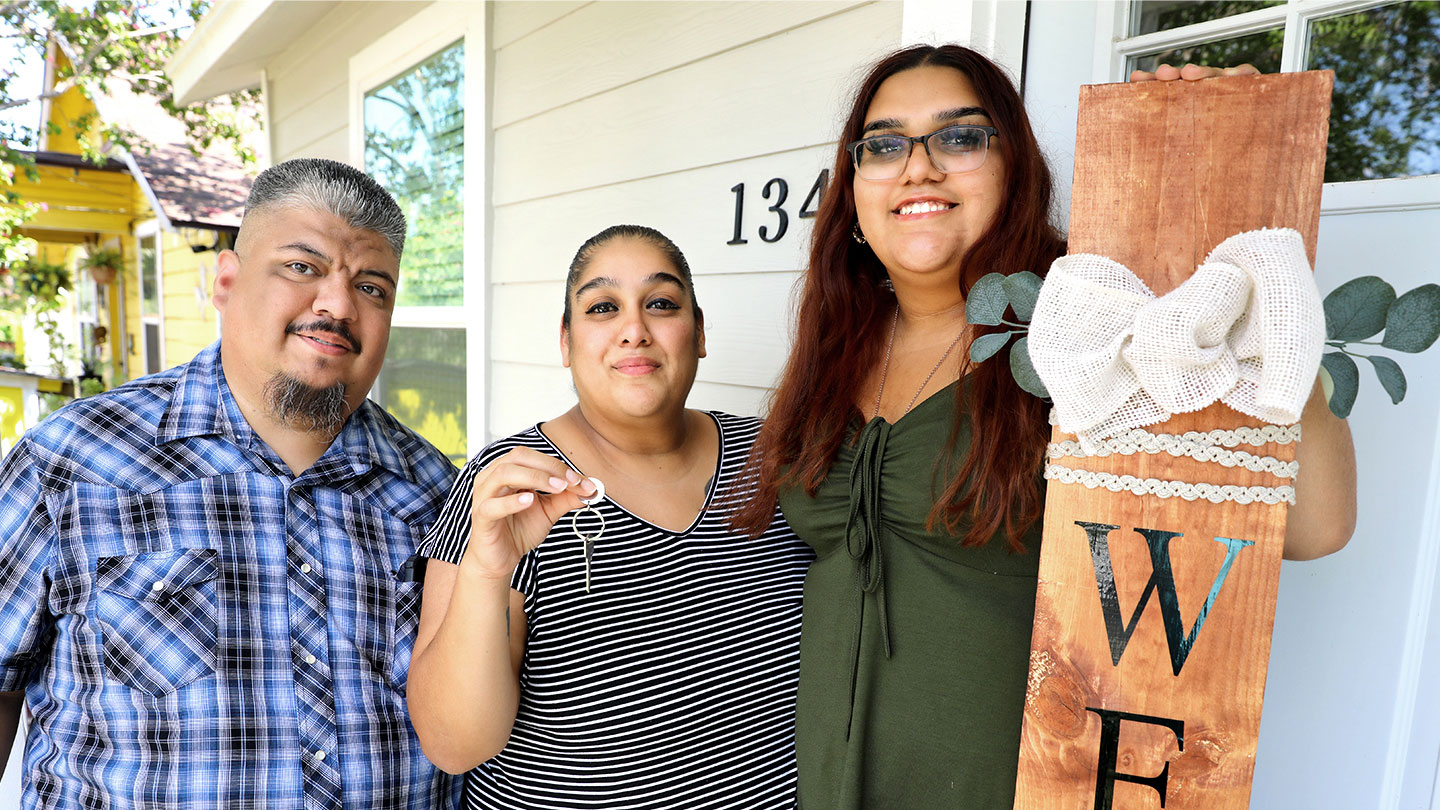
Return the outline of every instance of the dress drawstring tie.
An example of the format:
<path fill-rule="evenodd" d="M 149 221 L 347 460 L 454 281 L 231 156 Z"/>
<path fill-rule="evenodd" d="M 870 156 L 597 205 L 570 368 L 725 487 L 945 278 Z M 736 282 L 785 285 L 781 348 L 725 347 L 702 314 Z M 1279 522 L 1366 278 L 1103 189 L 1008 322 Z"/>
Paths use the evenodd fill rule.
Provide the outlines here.
<path fill-rule="evenodd" d="M 854 711 L 863 624 L 863 609 L 867 595 L 874 595 L 879 612 L 881 638 L 886 658 L 891 658 L 891 643 L 888 622 L 888 609 L 883 568 L 884 556 L 882 546 L 880 488 L 884 451 L 891 425 L 883 419 L 874 418 L 865 425 L 858 438 L 856 452 L 850 473 L 850 501 L 845 531 L 847 553 L 855 561 L 858 591 L 855 602 L 853 635 L 850 662 L 850 715 L 846 735 L 848 741 Z"/>

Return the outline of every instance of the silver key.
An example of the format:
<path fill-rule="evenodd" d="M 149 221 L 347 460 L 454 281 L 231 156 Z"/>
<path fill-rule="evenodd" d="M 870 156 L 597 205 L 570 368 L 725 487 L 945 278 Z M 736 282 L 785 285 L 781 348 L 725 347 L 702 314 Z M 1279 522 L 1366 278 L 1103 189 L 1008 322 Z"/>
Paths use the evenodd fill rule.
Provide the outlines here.
<path fill-rule="evenodd" d="M 591 566 L 593 551 L 594 538 L 590 537 L 585 537 L 583 542 L 585 565 L 585 590 L 587 594 L 590 592 L 591 584 Z"/>
<path fill-rule="evenodd" d="M 592 477 L 587 479 L 595 486 L 595 494 L 587 498 L 580 498 L 584 508 L 572 512 L 572 531 L 582 539 L 585 565 L 585 592 L 589 594 L 591 585 L 591 566 L 594 542 L 602 537 L 605 526 L 605 520 L 603 514 L 593 507 L 604 498 L 604 485 L 599 479 Z M 580 515 L 588 512 L 595 515 L 599 521 L 599 525 L 592 534 L 587 535 L 580 529 L 578 519 Z"/>

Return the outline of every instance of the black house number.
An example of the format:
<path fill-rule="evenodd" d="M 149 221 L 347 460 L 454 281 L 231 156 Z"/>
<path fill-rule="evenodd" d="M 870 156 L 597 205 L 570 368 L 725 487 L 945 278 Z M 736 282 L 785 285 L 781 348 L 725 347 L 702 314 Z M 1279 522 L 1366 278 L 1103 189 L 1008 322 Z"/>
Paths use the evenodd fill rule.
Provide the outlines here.
<path fill-rule="evenodd" d="M 775 216 L 774 224 L 761 224 L 757 230 L 760 240 L 769 243 L 778 242 L 788 232 L 789 214 L 784 207 L 789 195 L 789 186 L 787 180 L 776 177 L 766 182 L 761 190 L 762 199 L 770 202 L 766 210 Z M 822 169 L 817 176 L 797 213 L 798 218 L 805 219 L 814 217 L 822 200 L 829 178 L 829 169 Z M 741 245 L 749 243 L 744 236 L 744 205 L 745 183 L 741 182 L 730 188 L 735 198 L 733 233 L 726 245 Z"/>

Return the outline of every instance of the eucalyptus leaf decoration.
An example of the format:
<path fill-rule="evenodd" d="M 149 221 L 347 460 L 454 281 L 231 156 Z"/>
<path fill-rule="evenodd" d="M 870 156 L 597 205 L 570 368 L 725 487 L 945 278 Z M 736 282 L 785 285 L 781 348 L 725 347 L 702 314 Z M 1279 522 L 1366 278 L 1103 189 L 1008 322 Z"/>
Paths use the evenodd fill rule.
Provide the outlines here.
<path fill-rule="evenodd" d="M 1049 394 L 1032 365 L 1028 351 L 1028 323 L 1031 319 L 1042 281 L 1034 272 L 1025 271 L 1007 276 L 1000 273 L 991 273 L 984 276 L 973 285 L 966 299 L 966 318 L 969 323 L 988 326 L 1009 326 L 1009 331 L 984 334 L 974 340 L 970 347 L 970 360 L 975 363 L 983 362 L 1000 352 L 1016 334 L 1022 336 L 1011 345 L 1008 362 L 1014 379 L 1023 390 L 1038 397 L 1048 398 Z M 1007 308 L 1012 309 L 1019 322 L 1007 321 L 1004 316 Z"/>
<path fill-rule="evenodd" d="M 1407 353 L 1417 353 L 1428 349 L 1440 336 L 1440 285 L 1425 284 L 1397 297 L 1394 287 L 1378 277 L 1368 276 L 1351 280 L 1332 291 L 1323 301 L 1326 322 L 1327 346 L 1337 350 L 1322 356 L 1321 377 L 1331 410 L 1338 417 L 1347 418 L 1356 400 L 1360 374 L 1354 358 L 1367 359 L 1393 404 L 1402 401 L 1407 391 L 1407 381 L 1398 363 L 1384 355 L 1366 354 L 1351 350 L 1350 346 L 1374 346 Z M 1370 340 L 1383 331 L 1385 335 L 1378 341 Z"/>

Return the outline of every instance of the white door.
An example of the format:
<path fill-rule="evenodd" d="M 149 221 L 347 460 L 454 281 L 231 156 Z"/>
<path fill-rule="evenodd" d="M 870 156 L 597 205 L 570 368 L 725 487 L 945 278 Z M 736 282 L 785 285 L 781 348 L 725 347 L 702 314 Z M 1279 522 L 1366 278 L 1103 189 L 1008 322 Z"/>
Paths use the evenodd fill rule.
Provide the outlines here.
<path fill-rule="evenodd" d="M 1361 390 L 1350 419 L 1359 463 L 1360 523 L 1348 549 L 1318 562 L 1284 564 L 1251 804 L 1255 808 L 1440 810 L 1437 767 L 1440 750 L 1440 605 L 1434 594 L 1440 548 L 1440 347 L 1416 356 L 1378 350 L 1401 364 L 1410 384 L 1404 402 L 1393 405 L 1365 362 L 1360 362 Z M 1135 62 L 1255 63 L 1267 72 L 1329 67 L 1337 73 L 1316 268 L 1322 294 L 1355 277 L 1378 274 L 1401 292 L 1440 280 L 1440 90 L 1424 73 L 1440 61 L 1440 8 L 1435 3 L 1295 2 L 1071 2 L 1031 1 L 1025 87 L 1032 120 L 1056 171 L 1062 206 L 1069 206 L 1078 85 L 1121 80 Z"/>

